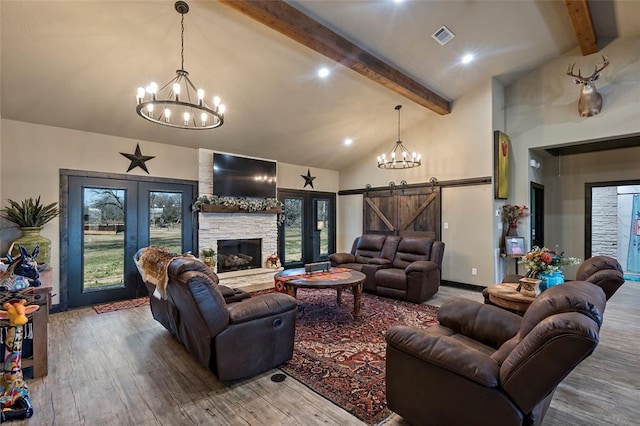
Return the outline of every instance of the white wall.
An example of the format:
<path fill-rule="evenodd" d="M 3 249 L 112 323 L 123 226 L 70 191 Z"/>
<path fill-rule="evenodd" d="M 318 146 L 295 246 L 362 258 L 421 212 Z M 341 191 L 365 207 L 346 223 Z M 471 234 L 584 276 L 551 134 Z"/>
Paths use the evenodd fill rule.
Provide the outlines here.
<path fill-rule="evenodd" d="M 150 176 L 192 180 L 198 180 L 197 150 L 187 148 L 60 128 L 7 120 L 2 120 L 0 158 L 2 206 L 6 205 L 7 197 L 20 202 L 26 198 L 41 196 L 43 204 L 60 200 L 59 169 L 71 169 L 124 174 L 131 162 L 119 152 L 133 153 L 138 142 L 143 154 L 156 157 L 146 163 Z M 53 276 L 53 304 L 59 303 L 59 261 L 60 229 L 58 220 L 54 220 L 44 227 L 42 235 L 52 240 L 51 264 L 56 272 Z M 20 235 L 18 228 L 2 229 L 2 252 L 4 253 L 12 241 Z M 139 167 L 128 173 L 147 176 Z"/>
<path fill-rule="evenodd" d="M 451 113 L 442 117 L 426 110 L 421 125 L 407 129 L 401 128 L 402 139 L 409 148 L 423 154 L 423 163 L 421 167 L 405 170 L 386 170 L 377 168 L 376 156 L 380 153 L 389 151 L 395 140 L 381 140 L 376 151 L 363 155 L 361 160 L 340 171 L 340 189 L 362 189 L 369 183 L 372 187 L 387 186 L 391 180 L 398 184 L 404 179 L 410 184 L 428 182 L 433 175 L 440 181 L 491 176 L 493 172 L 492 99 L 492 88 L 491 81 L 455 102 Z M 442 239 L 446 245 L 443 263 L 443 279 L 479 285 L 487 285 L 494 282 L 494 248 L 497 243 L 494 236 L 493 193 L 491 184 L 466 187 L 445 187 L 442 191 L 442 222 L 449 223 L 449 228 L 442 231 Z M 340 196 L 338 251 L 350 250 L 354 238 L 362 234 L 362 195 Z M 472 276 L 470 270 L 474 267 L 478 269 L 478 276 Z"/>
<path fill-rule="evenodd" d="M 530 150 L 543 147 L 551 147 L 603 140 L 640 133 L 640 37 L 615 39 L 600 52 L 583 58 L 577 48 L 557 58 L 513 83 L 506 89 L 506 130 L 512 142 L 514 157 L 512 164 L 514 171 L 514 197 L 511 202 L 529 205 L 529 181 L 534 177 L 528 163 L 530 159 Z M 545 241 L 548 245 L 557 244 L 570 255 L 582 256 L 584 241 L 584 189 L 579 187 L 586 181 L 609 178 L 629 179 L 638 173 L 638 159 L 635 149 L 624 154 L 619 150 L 591 154 L 586 157 L 574 156 L 541 162 L 545 169 L 535 173 L 545 173 L 545 203 L 548 210 L 546 217 Z M 579 89 L 566 74 L 567 67 L 574 62 L 587 74 L 605 54 L 611 63 L 602 73 L 596 85 L 604 100 L 601 113 L 593 117 L 580 117 L 577 110 Z M 526 220 L 522 222 L 528 236 L 530 222 Z"/>

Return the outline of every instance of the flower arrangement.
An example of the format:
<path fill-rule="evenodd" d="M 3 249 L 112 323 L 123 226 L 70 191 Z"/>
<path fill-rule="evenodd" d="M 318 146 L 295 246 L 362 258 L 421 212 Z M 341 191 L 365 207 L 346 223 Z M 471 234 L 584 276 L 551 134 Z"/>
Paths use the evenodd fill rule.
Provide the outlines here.
<path fill-rule="evenodd" d="M 559 252 L 558 249 L 552 250 L 546 247 L 541 248 L 534 246 L 531 251 L 527 253 L 520 259 L 519 263 L 524 265 L 528 270 L 527 276 L 534 278 L 541 272 L 553 272 L 561 270 L 566 266 L 573 265 L 577 265 L 581 263 L 581 259 L 573 257 L 564 257 L 564 252 Z"/>
<path fill-rule="evenodd" d="M 241 210 L 252 212 L 269 210 L 275 208 L 284 208 L 284 204 L 276 198 L 258 198 L 236 197 L 221 197 L 213 195 L 203 195 L 198 197 L 192 206 L 192 212 L 200 211 L 202 205 L 217 205 L 235 207 Z M 285 218 L 284 214 L 280 213 L 278 216 L 278 225 L 280 225 L 284 222 Z"/>
<path fill-rule="evenodd" d="M 506 204 L 502 206 L 502 220 L 506 223 L 511 227 L 516 228 L 520 219 L 530 215 L 528 207 L 525 206 Z"/>

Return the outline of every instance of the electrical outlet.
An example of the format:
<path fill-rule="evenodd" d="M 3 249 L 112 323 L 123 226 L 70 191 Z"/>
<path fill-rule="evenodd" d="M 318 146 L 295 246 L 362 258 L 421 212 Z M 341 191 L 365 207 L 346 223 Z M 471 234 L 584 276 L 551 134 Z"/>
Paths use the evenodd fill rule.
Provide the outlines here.
<path fill-rule="evenodd" d="M 446 229 L 450 228 L 449 227 L 448 222 L 444 222 L 443 224 L 443 228 Z"/>
<path fill-rule="evenodd" d="M 474 276 L 477 276 L 477 268 L 472 268 L 471 270 L 471 274 Z"/>

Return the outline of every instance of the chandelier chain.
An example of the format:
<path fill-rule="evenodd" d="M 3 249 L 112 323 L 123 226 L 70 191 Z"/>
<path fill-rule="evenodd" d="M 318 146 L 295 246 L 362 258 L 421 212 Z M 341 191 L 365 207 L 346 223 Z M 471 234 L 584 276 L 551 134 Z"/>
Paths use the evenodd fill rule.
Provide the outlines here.
<path fill-rule="evenodd" d="M 400 141 L 400 110 L 401 106 L 399 104 L 396 108 L 398 111 L 398 126 L 397 124 L 398 130 L 398 134 L 397 141 Z"/>
<path fill-rule="evenodd" d="M 181 70 L 184 70 L 184 15 L 185 14 L 181 13 Z"/>

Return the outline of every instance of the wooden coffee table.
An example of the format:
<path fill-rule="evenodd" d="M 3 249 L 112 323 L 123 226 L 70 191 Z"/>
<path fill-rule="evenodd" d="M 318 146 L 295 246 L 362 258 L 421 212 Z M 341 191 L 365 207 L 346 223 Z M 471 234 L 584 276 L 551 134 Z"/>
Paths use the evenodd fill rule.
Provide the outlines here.
<path fill-rule="evenodd" d="M 525 312 L 529 306 L 536 298 L 525 296 L 516 290 L 519 284 L 517 283 L 502 283 L 489 286 L 487 289 L 489 296 L 489 300 L 496 305 L 505 308 L 513 310 L 521 314 Z"/>
<path fill-rule="evenodd" d="M 341 295 L 343 290 L 347 288 L 351 288 L 354 296 L 354 307 L 353 312 L 354 318 L 360 317 L 361 298 L 363 290 L 363 283 L 367 277 L 363 273 L 353 270 L 349 270 L 331 273 L 325 272 L 306 274 L 304 268 L 298 268 L 280 271 L 275 275 L 275 279 L 295 276 L 297 277 L 283 281 L 283 283 L 286 293 L 296 298 L 298 288 L 315 289 L 336 289 L 337 293 L 337 304 L 341 305 Z"/>

